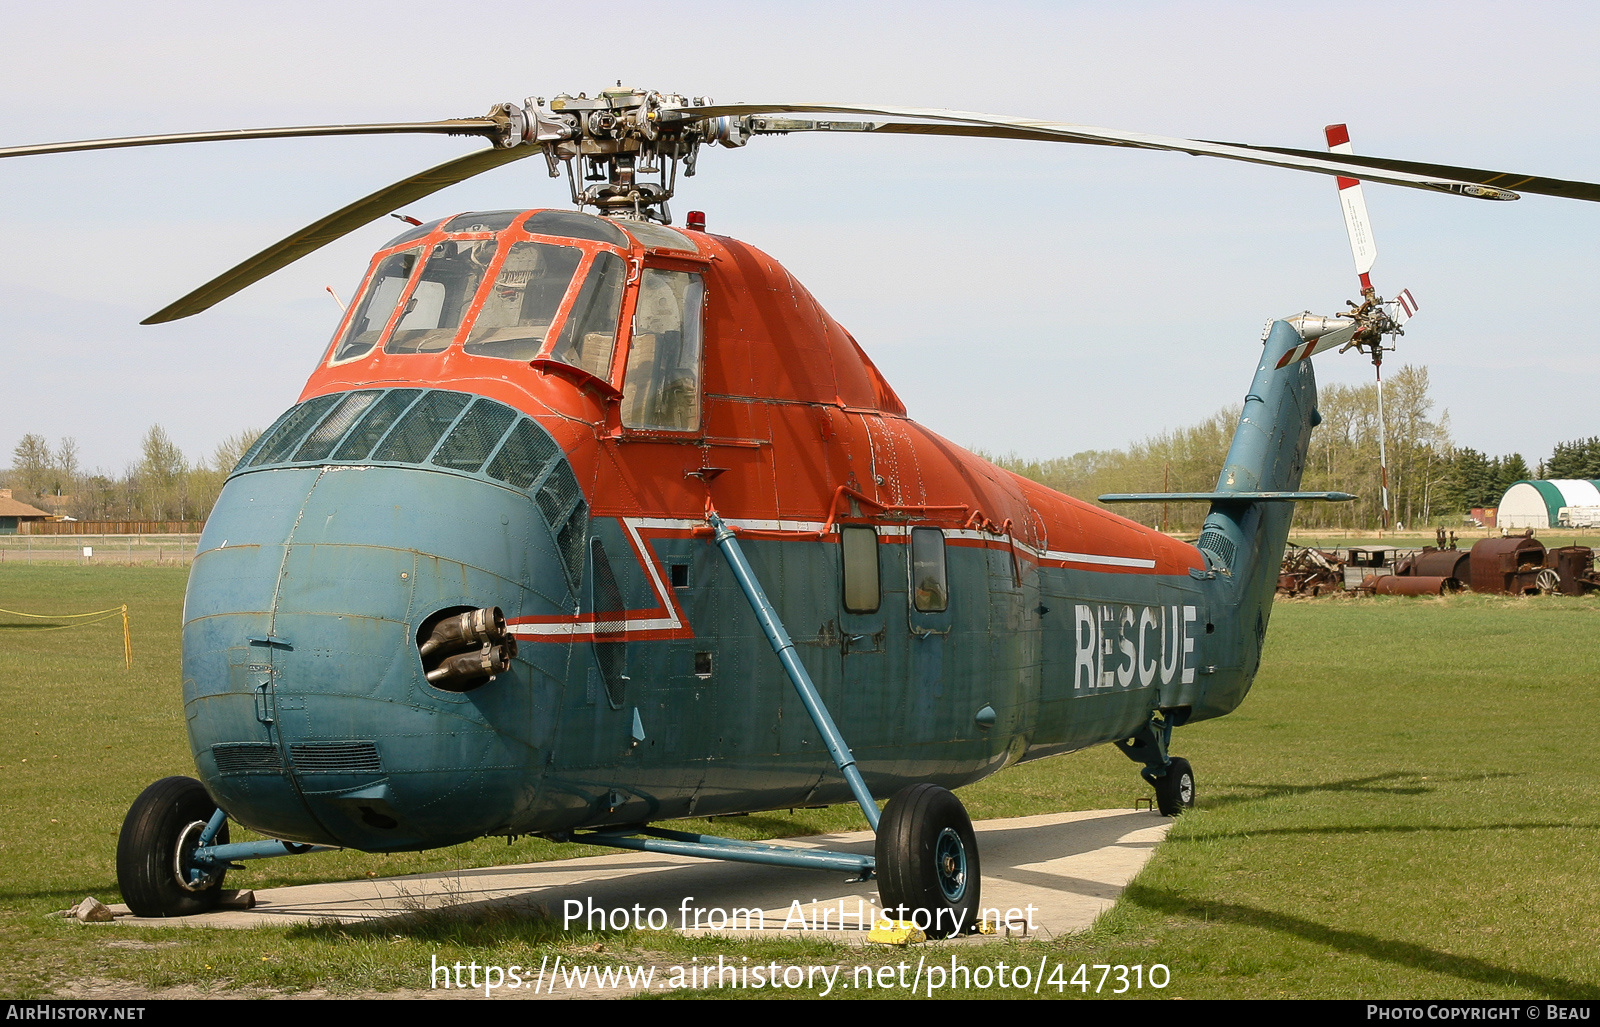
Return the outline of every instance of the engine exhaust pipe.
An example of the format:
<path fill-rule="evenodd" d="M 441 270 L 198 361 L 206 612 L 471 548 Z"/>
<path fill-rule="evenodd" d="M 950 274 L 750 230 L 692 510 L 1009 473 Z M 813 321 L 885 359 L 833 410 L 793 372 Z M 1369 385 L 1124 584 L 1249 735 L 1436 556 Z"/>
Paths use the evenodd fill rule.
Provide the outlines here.
<path fill-rule="evenodd" d="M 426 672 L 428 683 L 444 690 L 462 692 L 487 682 L 509 669 L 517 649 L 515 640 L 508 638 L 505 643 L 481 648 L 475 651 L 459 653 L 446 658 L 435 668 Z"/>
<path fill-rule="evenodd" d="M 517 642 L 508 632 L 503 612 L 497 606 L 472 610 L 444 617 L 430 628 L 424 624 L 427 635 L 418 645 L 426 679 L 432 686 L 448 691 L 465 692 L 488 682 L 508 670 L 517 652 Z"/>
<path fill-rule="evenodd" d="M 498 606 L 473 610 L 446 618 L 434 626 L 428 638 L 420 644 L 419 651 L 425 663 L 435 662 L 452 653 L 500 643 L 507 639 L 505 616 Z"/>

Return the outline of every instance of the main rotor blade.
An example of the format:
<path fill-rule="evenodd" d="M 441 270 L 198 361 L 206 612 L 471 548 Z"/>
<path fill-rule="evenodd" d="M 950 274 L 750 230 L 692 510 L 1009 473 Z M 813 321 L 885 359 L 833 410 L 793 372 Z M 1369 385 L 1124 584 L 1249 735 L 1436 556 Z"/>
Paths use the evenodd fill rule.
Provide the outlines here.
<path fill-rule="evenodd" d="M 147 325 L 166 322 L 197 314 L 285 266 L 404 205 L 499 166 L 543 152 L 538 146 L 522 146 L 505 149 L 489 149 L 454 159 L 386 187 L 306 227 L 257 254 L 140 322 Z"/>
<path fill-rule="evenodd" d="M 0 158 L 91 150 L 197 142 L 255 139 L 352 135 L 407 134 L 491 135 L 498 131 L 496 122 L 486 117 L 427 122 L 286 127 L 280 128 L 241 129 L 73 141 L 0 148 Z"/>
<path fill-rule="evenodd" d="M 1421 175 L 1435 175 L 1502 189 L 1512 189 L 1522 192 L 1566 198 L 1600 202 L 1600 184 L 1513 173 L 1353 154 L 1341 156 L 1341 160 L 1359 167 L 1355 173 L 1365 180 L 1379 180 L 1359 169 L 1367 168 L 1398 171 Z M 1314 151 L 1240 144 L 1230 144 L 1239 147 L 1296 156 L 1316 155 Z"/>
<path fill-rule="evenodd" d="M 1189 153 L 1331 175 L 1489 199 L 1509 200 L 1518 198 L 1516 193 L 1496 184 L 1436 175 L 1420 164 L 1416 171 L 1387 166 L 1405 163 L 1322 154 L 1316 152 L 1167 137 L 1097 127 L 941 109 L 860 106 L 835 104 L 721 104 L 708 106 L 662 108 L 687 119 L 786 113 L 829 113 L 925 119 L 936 124 L 896 123 L 863 130 L 918 134 L 953 134 L 938 123 L 978 126 L 988 130 L 962 134 L 1122 146 Z M 1586 186 L 1600 193 L 1600 187 L 1581 183 L 1565 184 Z"/>

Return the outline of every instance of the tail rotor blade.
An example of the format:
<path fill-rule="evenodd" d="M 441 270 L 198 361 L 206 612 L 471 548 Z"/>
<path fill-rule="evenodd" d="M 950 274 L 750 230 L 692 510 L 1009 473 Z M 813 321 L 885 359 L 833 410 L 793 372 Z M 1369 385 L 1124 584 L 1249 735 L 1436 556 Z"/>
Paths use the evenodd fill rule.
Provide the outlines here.
<path fill-rule="evenodd" d="M 1363 291 L 1372 288 L 1369 274 L 1375 261 L 1377 251 L 1371 228 L 1360 180 L 1338 175 L 1337 180 L 1340 201 L 1357 271 Z M 1325 132 L 1329 152 L 1344 155 L 1354 153 L 1345 124 L 1326 125 Z"/>
<path fill-rule="evenodd" d="M 1391 301 L 1385 305 L 1387 312 L 1396 325 L 1403 326 L 1418 310 L 1418 304 L 1408 289 L 1402 291 Z"/>

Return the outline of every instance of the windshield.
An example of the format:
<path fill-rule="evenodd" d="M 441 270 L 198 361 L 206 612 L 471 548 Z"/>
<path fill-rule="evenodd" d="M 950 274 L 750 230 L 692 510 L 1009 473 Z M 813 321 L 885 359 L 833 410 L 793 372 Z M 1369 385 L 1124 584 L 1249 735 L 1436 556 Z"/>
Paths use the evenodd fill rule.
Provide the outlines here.
<path fill-rule="evenodd" d="M 484 277 L 497 246 L 495 240 L 445 240 L 433 246 L 408 300 L 402 317 L 385 347 L 385 353 L 430 353 L 442 351 L 450 345 Z"/>
<path fill-rule="evenodd" d="M 333 355 L 335 362 L 363 355 L 372 349 L 392 316 L 422 250 L 414 249 L 391 255 L 382 261 L 357 303 L 356 311 Z"/>
<path fill-rule="evenodd" d="M 543 344 L 583 255 L 579 248 L 537 242 L 518 242 L 511 247 L 489 294 L 484 301 L 466 341 L 465 350 L 471 354 L 524 361 L 533 359 Z"/>

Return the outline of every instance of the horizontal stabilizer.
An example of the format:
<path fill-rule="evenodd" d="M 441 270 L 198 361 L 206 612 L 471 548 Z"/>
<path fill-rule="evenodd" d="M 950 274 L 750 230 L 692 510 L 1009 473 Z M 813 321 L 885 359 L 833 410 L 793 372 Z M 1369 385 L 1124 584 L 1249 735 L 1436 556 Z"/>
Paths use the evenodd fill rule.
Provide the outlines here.
<path fill-rule="evenodd" d="M 1119 503 L 1134 502 L 1147 503 L 1170 502 L 1299 502 L 1314 501 L 1347 502 L 1357 499 L 1357 495 L 1340 492 L 1286 492 L 1259 491 L 1255 492 L 1191 492 L 1128 494 L 1107 494 L 1097 497 L 1100 503 Z"/>

